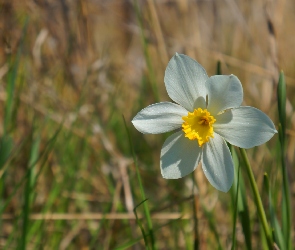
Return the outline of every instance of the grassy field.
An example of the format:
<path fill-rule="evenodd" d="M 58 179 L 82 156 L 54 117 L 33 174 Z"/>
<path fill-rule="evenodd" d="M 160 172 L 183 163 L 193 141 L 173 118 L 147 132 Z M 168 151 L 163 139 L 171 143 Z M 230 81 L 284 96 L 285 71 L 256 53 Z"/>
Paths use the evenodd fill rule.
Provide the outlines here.
<path fill-rule="evenodd" d="M 234 184 L 228 193 L 219 192 L 209 184 L 200 166 L 193 174 L 179 180 L 167 180 L 162 178 L 159 165 L 161 148 L 168 135 L 143 135 L 132 126 L 131 119 L 143 108 L 158 101 L 170 101 L 164 85 L 164 74 L 168 61 L 176 52 L 185 54 L 197 60 L 207 71 L 209 76 L 217 74 L 218 62 L 223 75 L 234 74 L 241 80 L 244 91 L 244 105 L 254 106 L 267 114 L 274 122 L 277 129 L 282 121 L 278 115 L 277 89 L 280 71 L 284 71 L 286 86 L 286 131 L 282 147 L 278 134 L 265 144 L 246 151 L 253 170 L 268 221 L 272 228 L 274 239 L 279 249 L 291 250 L 295 243 L 294 201 L 295 189 L 295 48 L 294 24 L 295 2 L 290 0 L 260 0 L 256 1 L 228 0 L 134 0 L 77 0 L 73 1 L 1 0 L 0 7 L 0 145 L 0 249 L 228 249 L 268 249 L 263 228 L 258 216 L 256 204 L 239 150 L 233 148 L 232 153 L 236 169 Z"/>

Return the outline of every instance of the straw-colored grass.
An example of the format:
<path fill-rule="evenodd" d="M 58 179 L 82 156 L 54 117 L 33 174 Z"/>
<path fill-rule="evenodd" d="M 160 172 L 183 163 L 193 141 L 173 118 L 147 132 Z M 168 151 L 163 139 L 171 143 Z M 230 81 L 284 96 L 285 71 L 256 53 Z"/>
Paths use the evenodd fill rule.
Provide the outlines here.
<path fill-rule="evenodd" d="M 144 240 L 139 226 L 136 222 L 133 210 L 142 200 L 124 120 L 124 116 L 138 162 L 139 171 L 152 220 L 156 249 L 192 249 L 197 236 L 200 249 L 218 249 L 227 249 L 231 248 L 234 208 L 234 192 L 220 193 L 209 184 L 200 167 L 194 172 L 195 186 L 192 181 L 192 176 L 177 180 L 166 180 L 161 177 L 159 165 L 160 150 L 167 135 L 141 135 L 132 125 L 130 121 L 139 110 L 159 100 L 169 100 L 163 81 L 165 69 L 169 60 L 176 52 L 187 54 L 203 65 L 210 76 L 216 74 L 216 65 L 220 60 L 223 74 L 234 74 L 241 80 L 244 90 L 244 104 L 256 107 L 264 111 L 278 127 L 277 99 L 276 91 L 280 69 L 285 72 L 287 87 L 287 167 L 292 198 L 295 194 L 295 117 L 294 113 L 295 99 L 294 1 L 280 0 L 237 1 L 231 0 L 213 1 L 171 0 L 121 1 L 117 0 L 33 1 L 0 1 L 0 99 L 2 104 L 0 110 L 0 216 L 0 249 L 117 249 L 145 249 Z M 247 151 L 267 214 L 269 214 L 267 195 L 263 190 L 263 173 L 268 172 L 276 212 L 280 223 L 282 219 L 282 179 L 279 155 L 279 138 L 277 134 L 266 144 Z M 249 220 L 253 250 L 267 248 L 247 177 L 242 169 L 246 188 Z M 237 249 L 247 249 L 241 223 L 238 217 L 236 233 Z M 148 226 L 144 209 L 142 204 L 137 209 L 143 227 L 147 234 Z"/>

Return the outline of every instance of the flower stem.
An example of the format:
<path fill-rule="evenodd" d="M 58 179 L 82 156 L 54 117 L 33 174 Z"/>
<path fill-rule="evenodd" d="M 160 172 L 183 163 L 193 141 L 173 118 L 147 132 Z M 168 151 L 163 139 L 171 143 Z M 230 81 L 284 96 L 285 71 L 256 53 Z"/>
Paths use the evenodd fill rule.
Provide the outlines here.
<path fill-rule="evenodd" d="M 263 227 L 266 237 L 269 249 L 273 249 L 274 246 L 273 241 L 271 234 L 271 231 L 268 224 L 263 206 L 256 182 L 254 176 L 253 172 L 248 159 L 245 149 L 241 148 L 240 147 L 240 151 L 244 162 L 246 166 L 247 173 L 249 177 L 250 182 L 253 192 L 257 208 L 259 217 L 262 223 Z"/>

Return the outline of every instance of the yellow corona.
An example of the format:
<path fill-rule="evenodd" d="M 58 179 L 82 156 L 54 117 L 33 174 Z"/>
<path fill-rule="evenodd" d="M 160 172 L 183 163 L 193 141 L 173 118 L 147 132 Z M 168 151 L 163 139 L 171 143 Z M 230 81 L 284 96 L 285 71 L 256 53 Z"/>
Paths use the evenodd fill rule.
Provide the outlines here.
<path fill-rule="evenodd" d="M 200 147 L 209 141 L 210 137 L 214 138 L 213 129 L 213 124 L 215 123 L 216 119 L 205 109 L 197 108 L 199 109 L 196 109 L 192 112 L 188 112 L 188 116 L 183 116 L 182 118 L 184 121 L 182 125 L 182 129 L 184 132 L 186 137 L 191 140 L 198 140 L 198 143 Z"/>

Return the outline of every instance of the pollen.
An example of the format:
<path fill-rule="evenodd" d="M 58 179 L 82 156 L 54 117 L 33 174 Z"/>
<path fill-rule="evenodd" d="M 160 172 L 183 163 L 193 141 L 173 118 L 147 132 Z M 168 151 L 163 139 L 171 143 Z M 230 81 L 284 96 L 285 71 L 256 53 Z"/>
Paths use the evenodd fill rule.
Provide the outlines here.
<path fill-rule="evenodd" d="M 198 140 L 198 143 L 200 147 L 204 145 L 205 143 L 209 141 L 210 137 L 214 138 L 213 129 L 213 124 L 215 123 L 216 119 L 205 109 L 197 108 L 199 109 L 196 109 L 192 112 L 188 112 L 188 116 L 183 116 L 182 118 L 184 121 L 182 125 L 182 129 L 184 132 L 186 137 L 191 140 Z"/>

